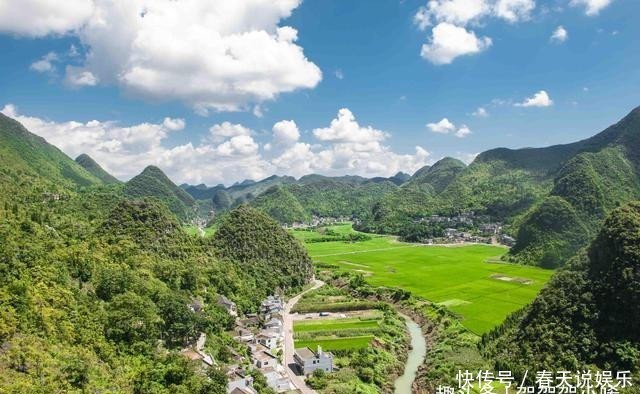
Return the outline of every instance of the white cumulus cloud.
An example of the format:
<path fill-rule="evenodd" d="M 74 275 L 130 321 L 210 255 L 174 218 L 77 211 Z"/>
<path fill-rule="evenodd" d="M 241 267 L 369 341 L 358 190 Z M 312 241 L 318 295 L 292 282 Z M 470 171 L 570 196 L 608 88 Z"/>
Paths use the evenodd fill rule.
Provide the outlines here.
<path fill-rule="evenodd" d="M 545 90 L 541 90 L 530 97 L 519 103 L 516 103 L 515 106 L 520 107 L 548 107 L 553 105 L 553 101 Z"/>
<path fill-rule="evenodd" d="M 446 118 L 443 118 L 442 120 L 436 123 L 428 123 L 427 126 L 432 132 L 446 134 L 451 132 L 455 130 L 455 125 Z"/>
<path fill-rule="evenodd" d="M 439 65 L 449 64 L 455 59 L 460 56 L 476 54 L 485 50 L 492 45 L 492 40 L 488 37 L 477 37 L 473 31 L 468 31 L 463 27 L 456 26 L 449 23 L 444 22 L 439 24 L 432 29 L 432 36 L 430 40 L 422 46 L 421 56 L 434 64 Z"/>
<path fill-rule="evenodd" d="M 585 13 L 589 16 L 594 16 L 599 14 L 601 10 L 605 8 L 611 4 L 613 0 L 571 0 L 570 4 L 573 6 L 583 6 L 585 9 Z"/>
<path fill-rule="evenodd" d="M 94 86 L 98 84 L 99 78 L 94 74 L 90 71 L 78 67 L 72 66 L 67 66 L 65 79 L 66 83 L 73 87 Z"/>
<path fill-rule="evenodd" d="M 536 4 L 534 0 L 498 0 L 494 7 L 494 11 L 495 15 L 511 23 L 530 19 L 531 13 L 534 9 Z"/>
<path fill-rule="evenodd" d="M 155 100 L 176 100 L 186 103 L 202 115 L 211 110 L 222 111 L 249 110 L 256 104 L 275 99 L 279 94 L 316 86 L 322 78 L 321 70 L 305 57 L 302 47 L 296 44 L 298 33 L 293 27 L 280 25 L 300 4 L 302 0 L 245 0 L 223 1 L 197 0 L 65 0 L 1 0 L 0 5 L 0 31 L 23 35 L 42 36 L 65 33 L 76 36 L 87 50 L 80 67 L 67 67 L 67 83 L 77 86 L 92 86 L 99 83 L 116 84 L 132 95 Z"/>
<path fill-rule="evenodd" d="M 488 117 L 489 115 L 488 111 L 483 107 L 478 107 L 472 114 L 473 116 L 480 117 Z"/>
<path fill-rule="evenodd" d="M 54 71 L 55 67 L 53 63 L 59 59 L 58 55 L 54 52 L 49 52 L 41 58 L 30 65 L 30 69 L 42 73 Z"/>
<path fill-rule="evenodd" d="M 79 29 L 94 13 L 95 7 L 93 0 L 0 0 L 0 32 L 15 34 L 33 37 L 41 37 L 52 34 L 62 35 Z"/>
<path fill-rule="evenodd" d="M 174 118 L 166 117 L 163 122 L 163 126 L 169 130 L 174 131 L 184 130 L 186 123 L 184 119 L 180 118 Z"/>
<path fill-rule="evenodd" d="M 209 130 L 210 138 L 213 142 L 220 142 L 226 139 L 238 136 L 249 136 L 253 133 L 250 129 L 240 124 L 233 124 L 229 122 L 222 122 L 224 123 L 212 125 Z"/>
<path fill-rule="evenodd" d="M 414 17 L 414 22 L 420 30 L 424 30 L 433 23 L 446 22 L 459 25 L 464 25 L 489 13 L 491 9 L 487 0 L 430 0 L 426 6 L 420 7 Z"/>
<path fill-rule="evenodd" d="M 363 143 L 378 142 L 383 140 L 388 136 L 385 132 L 375 129 L 370 126 L 365 127 L 361 127 L 356 120 L 350 109 L 344 108 L 339 110 L 337 118 L 333 119 L 329 127 L 325 128 L 318 128 L 313 131 L 314 136 L 321 141 L 342 142 Z"/>
<path fill-rule="evenodd" d="M 514 23 L 531 19 L 532 13 L 536 6 L 535 0 L 429 0 L 425 6 L 420 6 L 414 16 L 413 21 L 419 30 L 425 31 L 431 26 L 435 26 L 431 31 L 427 43 L 422 46 L 421 56 L 435 64 L 449 64 L 460 56 L 480 53 L 492 45 L 492 39 L 488 37 L 477 37 L 474 31 L 469 30 L 468 26 L 482 27 L 486 24 L 485 20 L 489 18 L 496 18 L 505 20 L 510 23 Z"/>
<path fill-rule="evenodd" d="M 562 43 L 568 39 L 568 33 L 566 29 L 562 26 L 558 26 L 554 31 L 550 39 L 552 42 L 561 43 Z"/>
<path fill-rule="evenodd" d="M 300 133 L 295 121 L 291 120 L 284 120 L 276 123 L 273 127 L 273 139 L 275 144 L 281 146 L 289 146 L 296 143 L 300 138 Z"/>
<path fill-rule="evenodd" d="M 446 118 L 444 118 L 438 122 L 434 123 L 429 123 L 425 126 L 432 132 L 442 134 L 452 134 L 459 138 L 463 138 L 472 133 L 468 126 L 463 125 L 458 128 L 450 121 Z"/>

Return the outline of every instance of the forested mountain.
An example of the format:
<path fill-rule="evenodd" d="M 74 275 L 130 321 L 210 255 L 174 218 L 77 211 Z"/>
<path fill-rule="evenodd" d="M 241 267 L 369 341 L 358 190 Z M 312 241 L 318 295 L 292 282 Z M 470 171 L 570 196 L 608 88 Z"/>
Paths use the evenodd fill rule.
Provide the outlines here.
<path fill-rule="evenodd" d="M 465 164 L 459 160 L 447 157 L 440 160 L 432 166 L 426 166 L 420 169 L 406 182 L 399 188 L 385 195 L 376 202 L 370 211 L 363 214 L 358 229 L 371 232 L 400 234 L 406 227 L 411 225 L 412 219 L 435 213 L 444 213 L 436 204 L 437 195 L 448 187 L 466 168 Z"/>
<path fill-rule="evenodd" d="M 67 187 L 89 186 L 101 184 L 102 181 L 87 171 L 55 147 L 47 143 L 44 139 L 29 132 L 18 122 L 0 113 L 0 176 L 2 180 L 3 193 L 7 196 L 13 191 L 22 194 L 26 191 L 32 195 L 62 191 Z"/>
<path fill-rule="evenodd" d="M 633 111 L 625 118 L 598 135 L 576 144 L 582 150 L 566 162 L 555 175 L 553 186 L 547 198 L 528 213 L 520 227 L 516 246 L 512 251 L 513 258 L 517 261 L 529 263 L 542 263 L 554 267 L 573 255 L 587 240 L 592 239 L 605 216 L 613 209 L 623 203 L 640 197 L 640 116 L 640 108 Z M 551 227 L 544 221 L 539 221 L 538 218 L 551 215 L 547 211 L 550 206 L 546 201 L 553 198 L 559 204 L 564 204 L 567 210 L 573 211 L 571 225 L 562 230 L 555 226 Z"/>
<path fill-rule="evenodd" d="M 153 197 L 163 202 L 177 217 L 183 221 L 193 217 L 195 214 L 195 200 L 187 193 L 182 189 L 177 186 L 158 168 L 154 166 L 148 166 L 138 175 L 130 180 L 125 184 L 124 191 L 125 195 L 131 198 Z"/>
<path fill-rule="evenodd" d="M 379 200 L 386 194 L 411 179 L 410 175 L 400 172 L 391 177 L 366 178 L 358 176 L 344 176 L 332 177 L 315 174 L 305 175 L 298 180 L 288 176 L 272 176 L 256 182 L 250 181 L 235 184 L 227 188 L 222 185 L 218 185 L 210 188 L 204 185 L 191 186 L 186 184 L 180 186 L 197 200 L 211 201 L 213 208 L 220 213 L 243 203 L 248 203 L 263 210 L 268 208 L 272 213 L 277 211 L 273 217 L 282 223 L 290 223 L 308 220 L 312 215 L 329 216 L 342 216 L 361 215 L 370 210 L 374 202 Z M 285 206 L 274 197 L 285 197 L 292 205 L 293 212 L 284 215 L 281 209 L 273 210 L 277 207 Z M 298 208 L 302 205 L 302 211 Z M 289 194 L 293 195 L 294 201 Z"/>
<path fill-rule="evenodd" d="M 218 368 L 210 368 L 205 375 L 179 351 L 204 333 L 208 335 L 205 348 L 219 363 L 231 363 L 228 346 L 234 342 L 226 333 L 233 323 L 230 317 L 217 303 L 216 295 L 223 294 L 235 301 L 242 312 L 256 311 L 261 299 L 275 291 L 277 287 L 290 289 L 302 286 L 310 276 L 310 261 L 304 249 L 268 217 L 245 207 L 238 214 L 230 213 L 229 224 L 221 226 L 221 235 L 214 240 L 187 235 L 177 218 L 166 208 L 163 194 L 141 199 L 122 193 L 121 185 L 104 185 L 75 162 L 14 122 L 3 117 L 0 133 L 2 187 L 0 212 L 0 392 L 17 393 L 90 392 L 183 393 L 226 393 L 226 376 Z M 137 181 L 144 192 L 168 185 L 158 169 L 150 168 Z M 260 242 L 259 254 L 250 242 L 239 243 L 245 228 L 251 239 Z M 199 305 L 197 313 L 188 306 L 195 303 Z"/>
<path fill-rule="evenodd" d="M 433 214 L 450 214 L 463 211 L 472 211 L 487 214 L 496 219 L 511 224 L 518 241 L 509 256 L 515 261 L 552 267 L 560 265 L 593 238 L 607 213 L 620 204 L 640 197 L 640 108 L 634 110 L 619 122 L 591 138 L 571 144 L 539 148 L 530 148 L 515 150 L 500 148 L 481 153 L 472 164 L 465 168 L 460 163 L 447 159 L 419 171 L 398 190 L 387 195 L 363 218 L 360 230 L 398 234 L 410 225 L 413 219 Z"/>
<path fill-rule="evenodd" d="M 576 255 L 567 265 L 556 274 L 531 305 L 509 317 L 507 321 L 483 338 L 483 352 L 496 360 L 496 369 L 512 371 L 521 378 L 525 371 L 593 369 L 592 365 L 611 370 L 636 370 L 640 364 L 640 254 L 640 202 L 634 202 L 613 211 L 590 246 Z"/>
<path fill-rule="evenodd" d="M 262 278 L 267 288 L 278 287 L 284 289 L 289 289 L 299 287 L 306 283 L 312 275 L 313 271 L 311 261 L 303 245 L 267 215 L 247 205 L 241 205 L 226 216 L 215 234 L 213 241 L 220 258 L 240 262 L 243 268 L 256 277 Z M 272 275 L 275 270 L 280 275 Z"/>
<path fill-rule="evenodd" d="M 77 163 L 90 173 L 99 179 L 105 184 L 117 184 L 121 183 L 120 181 L 107 172 L 96 162 L 87 154 L 81 154 L 75 159 L 76 163 Z"/>
<path fill-rule="evenodd" d="M 460 160 L 448 157 L 445 157 L 437 162 L 432 166 L 424 167 L 416 172 L 408 181 L 405 186 L 408 188 L 418 188 L 429 192 L 440 193 L 466 168 L 466 165 Z"/>
<path fill-rule="evenodd" d="M 507 149 L 499 148 L 483 152 L 468 166 L 456 159 L 445 158 L 430 166 L 423 167 L 410 177 L 400 174 L 390 178 L 365 178 L 357 176 L 328 177 L 316 174 L 307 175 L 298 180 L 288 177 L 271 177 L 259 182 L 245 182 L 226 188 L 220 185 L 213 188 L 192 185 L 186 189 L 196 198 L 206 198 L 217 211 L 224 211 L 246 201 L 284 223 L 307 220 L 311 215 L 328 216 L 355 216 L 359 219 L 358 230 L 402 235 L 417 219 L 435 214 L 452 215 L 467 211 L 488 215 L 494 220 L 509 223 L 511 233 L 517 236 L 517 243 L 508 257 L 514 261 L 556 268 L 594 237 L 605 216 L 620 204 L 640 197 L 640 107 L 619 122 L 593 137 L 573 143 L 542 148 Z"/>
<path fill-rule="evenodd" d="M 252 206 L 266 213 L 271 217 L 281 223 L 285 223 L 289 224 L 297 222 L 304 222 L 308 221 L 312 218 L 304 209 L 302 205 L 296 197 L 288 190 L 282 186 L 278 185 L 272 187 L 256 198 L 251 203 Z"/>

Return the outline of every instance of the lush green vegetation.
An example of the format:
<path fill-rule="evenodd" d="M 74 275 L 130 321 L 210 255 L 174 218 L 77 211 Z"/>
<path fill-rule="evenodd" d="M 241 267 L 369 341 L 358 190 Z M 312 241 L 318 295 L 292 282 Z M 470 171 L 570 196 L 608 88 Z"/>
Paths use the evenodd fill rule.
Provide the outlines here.
<path fill-rule="evenodd" d="M 342 242 L 307 243 L 306 247 L 314 261 L 321 266 L 335 271 L 360 273 L 369 284 L 376 286 L 399 287 L 421 297 L 443 305 L 460 316 L 463 325 L 477 334 L 484 333 L 502 322 L 507 315 L 530 303 L 554 272 L 548 270 L 500 262 L 499 257 L 506 252 L 505 248 L 486 245 L 452 247 L 440 246 L 426 246 L 400 243 L 389 237 L 377 237 L 370 240 L 353 244 Z M 317 311 L 308 307 L 302 302 L 299 307 Z M 340 305 L 339 301 L 332 305 Z"/>
<path fill-rule="evenodd" d="M 213 241 L 220 258 L 240 262 L 243 268 L 258 278 L 262 278 L 264 286 L 268 289 L 280 288 L 290 290 L 302 287 L 308 280 L 312 273 L 312 266 L 311 261 L 303 245 L 265 214 L 247 205 L 241 205 L 224 218 L 216 232 Z M 281 273 L 273 276 L 273 271 Z"/>
<path fill-rule="evenodd" d="M 305 222 L 309 221 L 311 217 L 304 209 L 300 203 L 293 194 L 281 186 L 277 185 L 272 187 L 256 198 L 251 204 L 254 207 L 263 211 L 280 223 L 289 224 L 296 222 Z"/>
<path fill-rule="evenodd" d="M 253 256 L 248 245 L 234 244 L 235 255 L 227 253 L 223 237 L 204 238 L 191 236 L 184 231 L 181 223 L 158 198 L 129 199 L 123 194 L 121 185 L 100 186 L 101 181 L 41 139 L 30 134 L 16 123 L 3 118 L 0 127 L 1 148 L 0 173 L 3 191 L 0 198 L 0 392 L 14 393 L 89 392 L 180 393 L 221 393 L 226 391 L 226 376 L 216 367 L 205 371 L 178 352 L 202 334 L 207 333 L 206 351 L 221 362 L 230 362 L 228 348 L 234 341 L 225 333 L 233 326 L 233 319 L 217 304 L 216 295 L 223 294 L 235 301 L 242 312 L 256 311 L 261 299 L 274 292 L 277 283 L 289 288 L 306 281 L 311 270 L 299 264 L 295 266 L 295 277 L 287 277 L 293 271 L 282 260 L 259 272 L 246 268 L 252 262 L 235 256 Z M 310 266 L 304 250 L 289 234 L 281 233 L 279 242 L 261 244 L 265 256 L 280 255 L 293 265 L 297 260 Z M 259 212 L 243 211 L 243 221 L 250 229 L 253 240 L 271 239 L 279 225 Z M 234 238 L 232 213 L 231 224 L 220 229 L 223 235 Z M 203 307 L 197 312 L 189 308 L 194 302 Z"/>
<path fill-rule="evenodd" d="M 143 170 L 143 172 L 130 180 L 125 185 L 124 192 L 127 197 L 132 198 L 154 197 L 163 203 L 180 219 L 184 221 L 194 216 L 195 212 L 195 201 L 190 195 L 176 185 L 158 168 L 154 166 L 149 166 Z"/>
<path fill-rule="evenodd" d="M 390 390 L 393 384 L 394 377 L 402 372 L 402 359 L 407 351 L 406 336 L 403 319 L 384 302 L 374 302 L 354 296 L 347 291 L 329 285 L 305 294 L 300 302 L 307 304 L 322 305 L 326 309 L 336 302 L 343 303 L 375 305 L 377 309 L 361 308 L 350 313 L 351 317 L 340 318 L 336 316 L 294 321 L 294 330 L 295 348 L 308 347 L 315 350 L 320 345 L 324 351 L 331 351 L 334 355 L 334 363 L 341 371 L 326 375 L 324 374 L 314 375 L 309 381 L 309 385 L 326 393 L 341 393 L 352 392 L 373 393 Z"/>
<path fill-rule="evenodd" d="M 364 335 L 360 336 L 353 336 L 333 338 L 323 338 L 305 339 L 295 340 L 295 348 L 304 347 L 308 347 L 312 349 L 316 349 L 319 346 L 328 351 L 342 351 L 346 350 L 349 351 L 361 349 L 368 347 L 374 337 L 373 335 Z"/>
<path fill-rule="evenodd" d="M 422 188 L 429 193 L 440 193 L 467 167 L 464 163 L 457 159 L 446 157 L 437 162 L 432 166 L 422 168 L 415 173 L 406 184 L 404 188 Z"/>
<path fill-rule="evenodd" d="M 502 325 L 483 337 L 483 352 L 495 360 L 497 369 L 510 369 L 521 377 L 525 370 L 559 369 L 578 370 L 594 365 L 605 369 L 638 371 L 640 367 L 640 312 L 638 300 L 640 296 L 640 204 L 636 202 L 614 210 L 589 248 L 576 255 L 565 268 L 556 275 L 530 306 L 513 315 Z"/>
<path fill-rule="evenodd" d="M 294 324 L 294 329 L 296 333 L 304 332 L 325 331 L 340 330 L 363 329 L 374 329 L 379 327 L 379 321 L 375 318 L 366 318 L 362 319 L 358 318 L 343 318 L 339 319 L 326 319 L 306 321 L 296 321 Z"/>
<path fill-rule="evenodd" d="M 57 148 L 49 144 L 42 138 L 30 133 L 19 123 L 0 113 L 0 179 L 2 183 L 2 194 L 4 198 L 11 198 L 15 201 L 16 195 L 23 195 L 27 193 L 32 197 L 42 199 L 44 193 L 51 194 L 64 193 L 69 187 L 100 185 L 101 181 L 65 155 Z"/>
<path fill-rule="evenodd" d="M 517 243 L 511 254 L 514 260 L 530 264 L 539 264 L 543 266 L 554 267 L 561 265 L 592 239 L 607 213 L 620 204 L 640 197 L 640 186 L 632 164 L 626 159 L 623 151 L 619 148 L 606 148 L 596 153 L 585 152 L 574 157 L 562 168 L 556 177 L 551 195 L 529 213 L 519 229 Z"/>
<path fill-rule="evenodd" d="M 589 230 L 572 205 L 561 197 L 552 196 L 547 198 L 526 217 L 519 229 L 516 246 L 512 249 L 511 254 L 518 256 L 518 261 L 534 264 L 538 262 L 544 267 L 551 268 L 557 267 L 576 252 L 589 238 Z"/>
<path fill-rule="evenodd" d="M 97 178 L 101 180 L 105 184 L 117 184 L 122 183 L 106 171 L 96 162 L 92 158 L 86 154 L 81 154 L 74 160 L 82 167 Z"/>
<path fill-rule="evenodd" d="M 640 132 L 640 109 L 636 109 L 622 120 L 594 137 L 571 144 L 542 148 L 513 150 L 502 148 L 481 153 L 469 167 L 461 168 L 450 160 L 442 166 L 448 169 L 434 179 L 428 177 L 438 165 L 418 171 L 410 180 L 399 189 L 387 194 L 364 215 L 358 229 L 370 232 L 403 235 L 408 240 L 413 219 L 433 214 L 449 214 L 470 210 L 487 214 L 497 220 L 506 221 L 518 235 L 517 245 L 510 257 L 514 260 L 534 265 L 555 266 L 562 264 L 594 236 L 607 213 L 620 204 L 640 197 L 639 171 L 640 167 Z M 560 212 L 567 223 L 556 223 L 555 228 L 548 228 L 544 219 L 552 212 Z M 551 196 L 565 199 L 563 203 Z"/>

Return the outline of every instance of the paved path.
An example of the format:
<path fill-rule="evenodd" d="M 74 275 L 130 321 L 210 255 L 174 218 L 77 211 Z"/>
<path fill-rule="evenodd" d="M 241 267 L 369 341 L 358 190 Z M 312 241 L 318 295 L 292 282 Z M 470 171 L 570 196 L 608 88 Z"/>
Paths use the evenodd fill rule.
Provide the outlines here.
<path fill-rule="evenodd" d="M 283 346 L 284 350 L 284 361 L 286 373 L 295 386 L 304 394 L 315 394 L 315 391 L 307 387 L 303 378 L 303 377 L 296 375 L 290 366 L 294 364 L 294 355 L 293 324 L 293 320 L 290 312 L 293 307 L 305 293 L 318 288 L 324 285 L 324 282 L 316 279 L 313 286 L 292 298 L 286 303 L 284 317 L 284 342 Z"/>

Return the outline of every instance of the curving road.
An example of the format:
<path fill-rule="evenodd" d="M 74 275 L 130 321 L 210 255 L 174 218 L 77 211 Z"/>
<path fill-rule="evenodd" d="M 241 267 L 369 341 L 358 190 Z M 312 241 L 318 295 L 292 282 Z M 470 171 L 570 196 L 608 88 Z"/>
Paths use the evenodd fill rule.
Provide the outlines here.
<path fill-rule="evenodd" d="M 293 320 L 291 314 L 291 310 L 295 304 L 299 301 L 302 296 L 308 292 L 319 288 L 325 284 L 324 282 L 316 279 L 314 279 L 314 285 L 310 288 L 302 292 L 288 301 L 285 305 L 283 328 L 284 328 L 284 342 L 283 347 L 285 370 L 290 379 L 296 387 L 298 389 L 304 394 L 315 394 L 315 391 L 307 387 L 303 377 L 296 375 L 290 366 L 295 365 L 294 357 L 295 347 L 294 349 L 293 330 Z"/>

